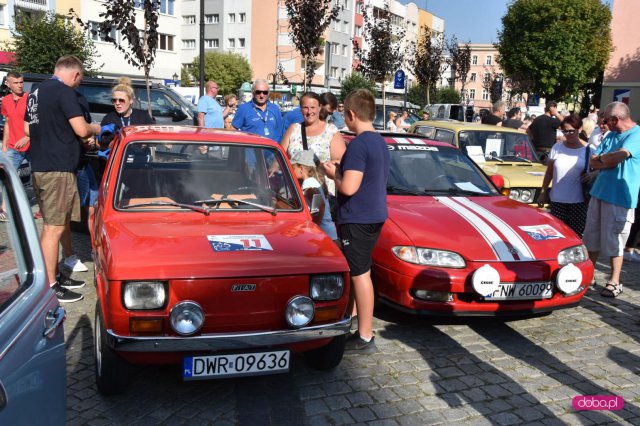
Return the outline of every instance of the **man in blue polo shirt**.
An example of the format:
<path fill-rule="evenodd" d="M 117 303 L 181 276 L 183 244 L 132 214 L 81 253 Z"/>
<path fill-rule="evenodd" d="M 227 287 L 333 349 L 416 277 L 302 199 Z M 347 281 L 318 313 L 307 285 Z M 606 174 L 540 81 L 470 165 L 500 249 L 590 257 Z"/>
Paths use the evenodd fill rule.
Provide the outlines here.
<path fill-rule="evenodd" d="M 259 79 L 254 82 L 252 90 L 253 94 L 252 102 L 247 102 L 239 106 L 231 125 L 238 130 L 256 134 L 269 138 L 279 143 L 283 134 L 283 121 L 280 108 L 275 104 L 268 100 L 269 90 L 268 83 L 264 79 Z"/>

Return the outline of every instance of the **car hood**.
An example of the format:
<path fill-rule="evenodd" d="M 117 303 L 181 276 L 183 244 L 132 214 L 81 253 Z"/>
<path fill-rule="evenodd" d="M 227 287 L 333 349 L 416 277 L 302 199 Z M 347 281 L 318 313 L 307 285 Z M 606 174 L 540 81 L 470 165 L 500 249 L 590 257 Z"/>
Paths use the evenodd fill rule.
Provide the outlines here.
<path fill-rule="evenodd" d="M 500 196 L 486 197 L 431 197 L 388 196 L 389 217 L 410 239 L 414 246 L 455 251 L 470 261 L 504 262 L 556 259 L 559 251 L 572 246 L 580 245 L 581 241 L 569 227 L 551 215 L 534 208 Z"/>
<path fill-rule="evenodd" d="M 348 267 L 340 250 L 319 227 L 309 220 L 302 221 L 283 218 L 283 214 L 261 222 L 249 215 L 240 220 L 220 220 L 213 215 L 192 220 L 157 220 L 151 221 L 142 213 L 129 220 L 123 220 L 122 215 L 116 220 L 105 223 L 104 249 L 107 255 L 108 278 L 115 280 L 150 279 L 157 277 L 170 278 L 184 278 L 274 276 L 348 271 Z M 258 249 L 245 249 L 245 244 L 250 246 Z"/>
<path fill-rule="evenodd" d="M 547 167 L 539 163 L 513 162 L 498 162 L 492 161 L 481 164 L 481 168 L 489 175 L 502 175 L 505 179 L 505 188 L 538 188 L 542 186 L 542 182 Z"/>

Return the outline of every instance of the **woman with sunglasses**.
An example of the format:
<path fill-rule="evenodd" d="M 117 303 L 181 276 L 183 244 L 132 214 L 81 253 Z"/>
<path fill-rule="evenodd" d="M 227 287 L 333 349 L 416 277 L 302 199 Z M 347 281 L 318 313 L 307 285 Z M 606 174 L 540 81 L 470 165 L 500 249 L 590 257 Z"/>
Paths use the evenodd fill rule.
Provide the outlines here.
<path fill-rule="evenodd" d="M 542 207 L 545 203 L 547 191 L 551 182 L 553 184 L 549 195 L 550 201 L 550 212 L 569 226 L 579 236 L 583 236 L 587 211 L 587 200 L 584 199 L 582 187 L 583 180 L 590 179 L 588 174 L 584 175 L 586 163 L 592 154 L 590 147 L 578 137 L 582 127 L 582 121 L 579 116 L 574 114 L 564 118 L 560 126 L 565 140 L 557 143 L 552 147 L 548 158 L 547 169 L 543 181 L 541 192 L 538 198 L 538 206 Z"/>
<path fill-rule="evenodd" d="M 147 111 L 139 110 L 133 108 L 134 99 L 134 93 L 130 78 L 123 77 L 118 80 L 118 84 L 112 89 L 112 97 L 111 101 L 115 110 L 107 114 L 101 122 L 101 127 L 111 123 L 115 125 L 115 132 L 124 127 L 131 125 L 137 125 L 154 124 L 152 117 L 150 117 Z"/>

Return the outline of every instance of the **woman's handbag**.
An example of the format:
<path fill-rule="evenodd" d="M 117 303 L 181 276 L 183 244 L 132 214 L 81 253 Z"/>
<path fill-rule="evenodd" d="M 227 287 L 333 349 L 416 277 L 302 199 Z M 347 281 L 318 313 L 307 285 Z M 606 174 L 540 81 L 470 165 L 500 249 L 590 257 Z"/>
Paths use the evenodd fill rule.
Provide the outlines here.
<path fill-rule="evenodd" d="M 590 176 L 590 170 L 589 166 L 590 154 L 591 151 L 589 146 L 587 144 L 585 151 L 585 166 L 582 172 L 581 178 L 584 179 L 585 175 L 589 177 L 587 181 L 582 181 L 582 186 L 583 200 L 585 204 L 588 204 L 590 200 L 590 192 L 592 187 L 593 181 Z"/>

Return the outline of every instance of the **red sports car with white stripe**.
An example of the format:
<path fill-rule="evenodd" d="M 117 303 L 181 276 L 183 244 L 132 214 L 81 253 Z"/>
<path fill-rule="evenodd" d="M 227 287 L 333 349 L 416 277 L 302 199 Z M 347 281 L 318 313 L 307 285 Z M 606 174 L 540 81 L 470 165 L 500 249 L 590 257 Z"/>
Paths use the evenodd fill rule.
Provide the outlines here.
<path fill-rule="evenodd" d="M 565 224 L 549 214 L 505 197 L 491 180 L 498 183 L 499 177 L 488 178 L 469 157 L 450 145 L 412 135 L 384 134 L 391 156 L 391 167 L 388 184 L 388 202 L 389 218 L 385 224 L 373 255 L 374 264 L 372 274 L 379 300 L 405 311 L 422 314 L 465 315 L 525 315 L 576 306 L 584 295 L 593 277 L 594 269 L 580 238 Z"/>

